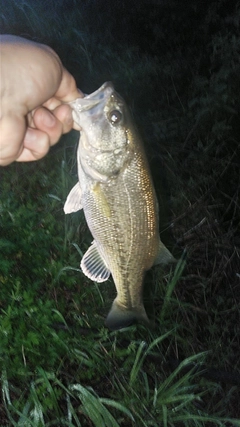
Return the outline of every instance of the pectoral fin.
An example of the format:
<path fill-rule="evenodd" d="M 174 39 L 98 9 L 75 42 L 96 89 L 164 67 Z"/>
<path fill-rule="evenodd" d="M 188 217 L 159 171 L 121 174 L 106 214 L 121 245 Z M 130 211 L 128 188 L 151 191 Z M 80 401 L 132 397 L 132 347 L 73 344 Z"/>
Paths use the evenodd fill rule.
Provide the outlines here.
<path fill-rule="evenodd" d="M 81 188 L 79 182 L 72 188 L 72 189 L 69 194 L 64 205 L 64 209 L 63 207 L 65 214 L 67 214 L 72 213 L 82 209 L 81 200 L 81 195 L 82 193 Z"/>
<path fill-rule="evenodd" d="M 176 260 L 170 252 L 162 242 L 160 239 L 159 245 L 159 249 L 158 254 L 155 260 L 154 265 L 162 264 L 175 263 L 176 261 Z"/>
<path fill-rule="evenodd" d="M 84 274 L 89 278 L 94 281 L 98 282 L 98 283 L 106 281 L 109 277 L 111 273 L 99 252 L 96 245 L 95 241 L 94 240 L 92 244 L 89 248 L 83 257 L 80 265 Z"/>

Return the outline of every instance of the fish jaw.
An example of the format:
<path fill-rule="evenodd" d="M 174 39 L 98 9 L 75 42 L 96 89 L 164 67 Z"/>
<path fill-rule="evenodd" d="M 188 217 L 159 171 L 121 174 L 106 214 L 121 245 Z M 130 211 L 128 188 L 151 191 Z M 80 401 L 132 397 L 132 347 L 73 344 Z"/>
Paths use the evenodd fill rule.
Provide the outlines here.
<path fill-rule="evenodd" d="M 114 88 L 111 82 L 105 82 L 99 89 L 83 98 L 78 98 L 73 101 L 69 102 L 69 104 L 73 110 L 73 118 L 76 123 L 82 128 L 82 114 L 87 111 L 90 115 L 96 119 L 100 111 L 100 117 L 103 108 L 106 103 L 106 101 L 111 95 L 114 91 Z"/>
<path fill-rule="evenodd" d="M 142 322 L 146 324 L 150 324 L 149 320 L 144 307 L 143 304 L 136 307 L 128 308 L 123 307 L 125 306 L 120 305 L 117 297 L 113 302 L 111 309 L 106 319 L 105 324 L 109 330 L 118 330 L 129 326 L 138 321 Z"/>

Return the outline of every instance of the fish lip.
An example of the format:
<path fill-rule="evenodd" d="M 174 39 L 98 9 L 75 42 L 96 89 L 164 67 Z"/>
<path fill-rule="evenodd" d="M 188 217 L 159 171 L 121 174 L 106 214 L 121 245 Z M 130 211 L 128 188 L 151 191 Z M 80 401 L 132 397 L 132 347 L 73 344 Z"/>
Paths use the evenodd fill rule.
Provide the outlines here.
<path fill-rule="evenodd" d="M 88 95 L 85 95 L 84 98 L 78 98 L 75 100 L 69 103 L 70 106 L 79 113 L 89 110 L 96 106 L 107 99 L 114 92 L 114 88 L 112 82 L 105 82 L 101 87 L 94 92 Z"/>
<path fill-rule="evenodd" d="M 110 82 L 105 82 L 101 87 L 94 92 L 88 95 L 87 95 L 82 99 L 93 100 L 99 100 L 99 101 L 104 98 L 109 96 L 114 90 L 114 88 L 112 82 L 108 81 Z"/>

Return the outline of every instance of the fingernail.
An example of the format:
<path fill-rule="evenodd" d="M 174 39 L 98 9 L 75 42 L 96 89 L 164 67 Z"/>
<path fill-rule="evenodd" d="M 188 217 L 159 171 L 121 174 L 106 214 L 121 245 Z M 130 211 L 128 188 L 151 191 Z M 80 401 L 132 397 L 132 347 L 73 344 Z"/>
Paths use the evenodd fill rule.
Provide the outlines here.
<path fill-rule="evenodd" d="M 43 124 L 48 127 L 53 127 L 56 123 L 56 118 L 49 112 L 47 112 L 44 117 L 43 120 Z"/>

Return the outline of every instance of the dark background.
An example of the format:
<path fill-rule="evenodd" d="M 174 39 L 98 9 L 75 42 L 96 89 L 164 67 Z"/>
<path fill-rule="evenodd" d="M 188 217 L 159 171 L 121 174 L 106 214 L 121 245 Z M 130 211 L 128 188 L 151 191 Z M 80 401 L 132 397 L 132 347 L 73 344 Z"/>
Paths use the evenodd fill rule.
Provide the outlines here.
<path fill-rule="evenodd" d="M 176 287 L 175 296 L 180 306 L 172 306 L 170 317 L 182 325 L 181 335 L 183 339 L 175 356 L 181 360 L 192 352 L 209 351 L 208 363 L 216 368 L 232 372 L 239 372 L 240 325 L 239 321 L 240 275 L 239 149 L 240 127 L 240 19 L 239 2 L 227 0 L 200 1 L 194 0 L 146 1 L 62 1 L 27 1 L 2 1 L 0 26 L 1 32 L 19 35 L 51 46 L 58 54 L 64 64 L 76 79 L 79 89 L 89 94 L 110 79 L 129 105 L 144 140 L 160 204 L 160 230 L 163 241 L 178 257 L 186 250 L 187 263 L 183 274 Z M 76 180 L 75 144 L 78 136 L 74 132 L 64 139 L 37 166 L 47 177 L 50 173 L 52 158 L 58 168 L 61 160 L 63 146 L 71 177 Z M 11 165 L 0 170 L 1 178 L 0 190 L 3 196 L 10 181 L 13 192 L 17 174 L 35 174 L 36 165 Z M 225 402 L 226 411 L 235 417 L 240 417 L 237 394 L 233 394 L 232 401 Z M 14 194 L 14 199 L 25 203 L 26 183 L 23 178 L 23 183 Z M 154 299 L 155 314 L 160 314 L 163 296 L 159 294 Z M 7 223 L 2 222 L 2 233 L 6 232 Z M 231 385 L 226 384 L 224 389 L 227 394 Z M 170 319 L 167 327 L 172 327 L 174 321 Z M 169 353 L 174 354 L 174 345 Z M 36 178 L 38 191 L 40 187 Z M 1 253 L 6 258 L 6 252 Z"/>

